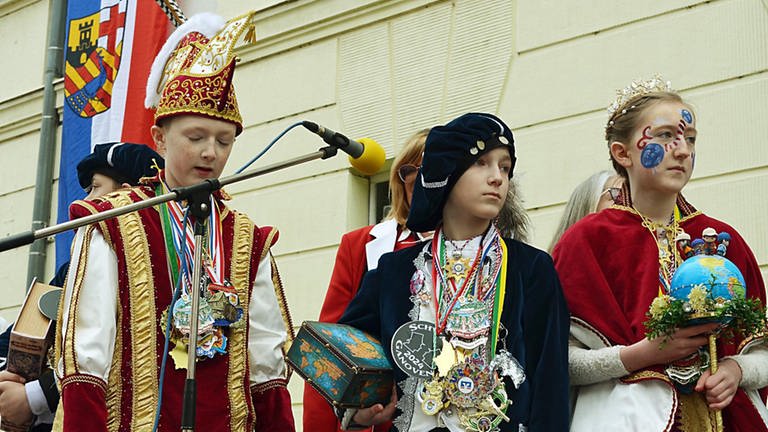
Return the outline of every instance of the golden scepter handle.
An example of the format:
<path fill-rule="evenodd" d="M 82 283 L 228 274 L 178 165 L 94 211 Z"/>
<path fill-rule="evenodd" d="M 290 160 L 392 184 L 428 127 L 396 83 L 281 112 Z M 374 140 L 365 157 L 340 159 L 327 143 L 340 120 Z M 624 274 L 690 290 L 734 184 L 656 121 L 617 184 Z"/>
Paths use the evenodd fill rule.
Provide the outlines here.
<path fill-rule="evenodd" d="M 710 371 L 713 376 L 716 373 L 718 369 L 717 351 L 716 342 L 716 336 L 713 334 L 709 334 L 709 344 L 710 366 Z M 723 426 L 722 413 L 719 409 L 714 412 L 715 416 L 715 432 L 723 432 Z"/>

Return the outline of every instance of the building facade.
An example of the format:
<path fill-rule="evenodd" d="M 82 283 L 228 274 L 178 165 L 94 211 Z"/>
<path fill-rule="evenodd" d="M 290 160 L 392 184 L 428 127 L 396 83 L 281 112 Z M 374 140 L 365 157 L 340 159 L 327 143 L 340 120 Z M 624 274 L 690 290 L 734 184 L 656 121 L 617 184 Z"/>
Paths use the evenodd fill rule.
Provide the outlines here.
<path fill-rule="evenodd" d="M 768 136 L 768 6 L 766 0 L 591 0 L 586 2 L 518 0 L 257 0 L 210 3 L 215 11 L 227 18 L 257 8 L 256 44 L 239 49 L 240 60 L 235 80 L 245 128 L 234 147 L 225 175 L 232 174 L 289 125 L 307 119 L 354 137 L 372 137 L 384 147 L 390 162 L 410 133 L 448 120 L 467 111 L 495 112 L 514 129 L 518 159 L 516 175 L 534 226 L 533 245 L 546 248 L 572 188 L 596 170 L 610 168 L 603 130 L 615 91 L 635 79 L 660 73 L 696 107 L 699 135 L 695 173 L 684 194 L 698 208 L 735 226 L 751 245 L 766 279 L 768 273 L 768 152 L 763 148 Z M 389 163 L 376 176 L 364 176 L 350 167 L 344 155 L 328 160 L 314 161 L 228 187 L 234 206 L 250 215 L 258 224 L 278 226 L 281 232 L 275 251 L 295 323 L 318 317 L 342 233 L 377 220 Z M 36 175 L 49 1 L 40 0 L 0 0 L 0 84 L 0 159 L 5 162 L 0 178 L 0 237 L 30 229 Z M 28 246 L 1 253 L 0 267 L 0 316 L 12 322 L 25 293 Z M 302 128 L 288 133 L 253 168 L 317 151 L 323 142 Z M 301 381 L 294 377 L 291 387 L 298 420 L 301 416 Z M 49 244 L 47 278 L 53 274 L 53 244 Z M 56 82 L 59 112 L 62 105 L 62 83 Z M 56 219 L 54 194 L 52 223 Z"/>

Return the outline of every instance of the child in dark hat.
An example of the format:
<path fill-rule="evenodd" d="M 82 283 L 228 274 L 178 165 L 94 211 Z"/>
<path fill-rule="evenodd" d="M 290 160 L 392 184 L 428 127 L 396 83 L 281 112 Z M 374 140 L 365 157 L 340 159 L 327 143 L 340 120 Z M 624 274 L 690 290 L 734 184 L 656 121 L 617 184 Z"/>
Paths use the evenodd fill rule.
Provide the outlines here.
<path fill-rule="evenodd" d="M 98 198 L 122 187 L 137 186 L 141 177 L 151 177 L 157 174 L 156 170 L 163 167 L 164 163 L 162 157 L 146 145 L 126 143 L 109 143 L 95 146 L 94 151 L 78 163 L 77 168 L 80 185 L 88 194 L 86 199 Z M 34 432 L 50 431 L 59 398 L 59 392 L 51 370 L 47 370 L 36 380 L 25 383 L 20 376 L 6 371 L 0 372 L 0 381 L 2 388 L 3 398 L 0 402 L 0 416 L 13 421 L 18 424 L 25 424 L 34 420 L 34 425 L 30 430 Z M 63 286 L 66 277 L 69 261 L 60 266 L 50 284 L 54 286 Z M 12 325 L 0 337 L 0 357 L 7 358 L 8 342 Z"/>
<path fill-rule="evenodd" d="M 159 169 L 164 168 L 164 160 L 159 154 L 145 144 L 117 143 L 100 144 L 95 146 L 93 152 L 80 161 L 77 166 L 79 184 L 88 194 L 87 199 L 95 198 L 123 187 L 137 186 L 142 177 L 154 177 Z"/>
<path fill-rule="evenodd" d="M 501 120 L 490 114 L 468 113 L 429 133 L 407 223 L 411 231 L 436 231 L 432 240 L 382 257 L 376 270 L 367 273 L 358 294 L 340 321 L 363 330 L 380 339 L 394 367 L 397 390 L 389 404 L 344 412 L 343 427 L 365 426 L 393 419 L 397 431 L 431 431 L 441 427 L 451 431 L 559 431 L 568 429 L 568 312 L 550 256 L 517 240 L 503 238 L 494 222 L 504 207 L 516 159 L 512 133 Z M 417 320 L 422 331 L 420 349 L 413 344 L 414 332 L 405 330 Z"/>

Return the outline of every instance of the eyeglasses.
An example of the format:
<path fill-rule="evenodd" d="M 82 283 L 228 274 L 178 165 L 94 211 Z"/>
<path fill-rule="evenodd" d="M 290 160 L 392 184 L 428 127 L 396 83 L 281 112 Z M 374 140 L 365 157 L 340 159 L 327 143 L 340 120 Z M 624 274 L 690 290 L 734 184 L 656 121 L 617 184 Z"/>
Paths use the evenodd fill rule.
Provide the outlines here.
<path fill-rule="evenodd" d="M 617 201 L 619 197 L 621 192 L 621 188 L 619 187 L 610 187 L 606 189 L 601 193 L 601 196 L 607 193 L 609 194 L 610 198 L 613 202 Z"/>
<path fill-rule="evenodd" d="M 403 183 L 410 183 L 414 181 L 420 167 L 412 164 L 404 164 L 398 168 L 398 176 Z"/>

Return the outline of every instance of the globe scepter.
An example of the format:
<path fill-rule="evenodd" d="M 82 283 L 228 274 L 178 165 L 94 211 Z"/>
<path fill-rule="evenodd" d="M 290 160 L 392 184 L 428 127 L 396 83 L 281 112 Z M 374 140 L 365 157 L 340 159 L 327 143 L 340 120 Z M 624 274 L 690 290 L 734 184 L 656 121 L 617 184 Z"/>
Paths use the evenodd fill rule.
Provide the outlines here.
<path fill-rule="evenodd" d="M 647 314 L 648 319 L 645 323 L 648 339 L 663 337 L 665 343 L 678 328 L 715 322 L 721 326 L 708 337 L 708 352 L 695 353 L 689 358 L 674 362 L 666 367 L 666 372 L 678 390 L 684 393 L 691 393 L 696 382 L 707 364 L 711 375 L 718 371 L 717 339 L 720 335 L 730 340 L 738 334 L 745 338 L 762 334 L 766 328 L 766 316 L 760 300 L 746 297 L 746 284 L 740 271 L 734 263 L 724 257 L 729 237 L 726 232 L 718 236 L 713 228 L 708 228 L 702 233 L 703 240 L 699 239 L 689 244 L 702 246 L 687 249 L 683 255 L 688 258 L 678 267 L 673 276 L 667 293 L 654 299 Z M 718 410 L 713 412 L 716 432 L 723 432 L 722 413 Z M 721 236 L 728 239 L 719 246 L 712 241 Z"/>

